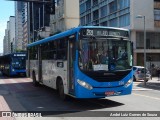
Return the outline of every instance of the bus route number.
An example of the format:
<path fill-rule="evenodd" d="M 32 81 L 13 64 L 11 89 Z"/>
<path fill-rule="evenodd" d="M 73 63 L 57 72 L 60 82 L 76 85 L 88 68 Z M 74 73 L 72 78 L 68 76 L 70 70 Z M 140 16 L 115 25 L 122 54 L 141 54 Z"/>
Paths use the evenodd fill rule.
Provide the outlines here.
<path fill-rule="evenodd" d="M 93 30 L 87 29 L 87 35 L 93 35 Z"/>

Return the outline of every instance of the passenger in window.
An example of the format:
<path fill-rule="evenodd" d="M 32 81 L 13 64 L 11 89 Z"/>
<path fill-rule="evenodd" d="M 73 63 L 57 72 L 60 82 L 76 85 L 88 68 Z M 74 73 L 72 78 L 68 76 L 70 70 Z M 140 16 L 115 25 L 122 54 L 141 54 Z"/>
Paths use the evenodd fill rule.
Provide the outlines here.
<path fill-rule="evenodd" d="M 108 64 L 108 56 L 107 52 L 104 51 L 102 55 L 100 57 L 100 63 L 103 64 Z"/>
<path fill-rule="evenodd" d="M 100 58 L 100 56 L 98 52 L 98 48 L 97 50 L 96 48 L 91 56 L 93 57 L 91 57 L 94 64 L 99 64 Z"/>

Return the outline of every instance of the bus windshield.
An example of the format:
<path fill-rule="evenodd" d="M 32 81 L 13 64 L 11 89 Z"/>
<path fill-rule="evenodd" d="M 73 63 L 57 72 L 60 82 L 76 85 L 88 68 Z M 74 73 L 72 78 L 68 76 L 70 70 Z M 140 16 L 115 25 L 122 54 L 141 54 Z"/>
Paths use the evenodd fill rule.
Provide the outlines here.
<path fill-rule="evenodd" d="M 114 37 L 109 37 L 111 38 L 82 38 L 79 42 L 79 66 L 81 70 L 86 71 L 117 71 L 122 70 L 131 69 L 132 65 L 132 59 L 131 42 L 127 39 L 118 38 Z"/>
<path fill-rule="evenodd" d="M 25 69 L 26 65 L 25 67 L 26 63 L 25 57 L 13 57 L 12 60 L 12 64 L 13 68 L 18 69 Z"/>

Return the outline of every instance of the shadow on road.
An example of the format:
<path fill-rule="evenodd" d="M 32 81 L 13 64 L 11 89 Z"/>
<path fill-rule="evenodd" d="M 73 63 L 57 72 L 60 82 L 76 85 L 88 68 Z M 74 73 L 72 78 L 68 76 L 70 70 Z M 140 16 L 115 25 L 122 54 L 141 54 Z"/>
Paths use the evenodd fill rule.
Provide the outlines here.
<path fill-rule="evenodd" d="M 149 82 L 146 82 L 146 86 L 145 86 L 143 81 L 138 81 L 137 87 L 148 88 L 149 89 L 160 90 L 160 81 L 156 80 L 157 81 L 153 80 L 155 81 L 150 80 Z"/>
<path fill-rule="evenodd" d="M 16 79 L 15 78 L 11 81 L 15 80 L 16 82 L 19 81 L 18 83 L 12 83 L 10 81 L 10 79 L 4 78 L 6 79 L 2 78 L 5 82 L 5 84 L 0 84 L 0 90 L 3 90 L 1 89 L 8 91 L 8 94 L 1 94 L 5 99 L 5 100 L 12 111 L 27 112 L 39 112 L 43 114 L 45 116 L 51 116 L 55 115 L 62 116 L 67 114 L 68 115 L 79 113 L 82 115 L 83 112 L 92 110 L 93 111 L 99 109 L 107 108 L 111 108 L 124 105 L 125 104 L 121 103 L 107 99 L 78 99 L 70 98 L 66 101 L 62 101 L 57 94 L 58 93 L 54 90 L 45 86 L 34 87 L 31 82 L 32 81 L 21 82 L 22 79 L 24 79 L 26 78 Z M 95 113 L 90 112 L 93 114 Z"/>

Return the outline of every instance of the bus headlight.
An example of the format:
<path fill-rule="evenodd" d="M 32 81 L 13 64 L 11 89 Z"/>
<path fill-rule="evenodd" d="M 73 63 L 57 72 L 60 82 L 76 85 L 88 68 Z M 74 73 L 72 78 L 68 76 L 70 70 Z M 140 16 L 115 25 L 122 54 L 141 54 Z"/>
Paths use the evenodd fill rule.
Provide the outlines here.
<path fill-rule="evenodd" d="M 16 70 L 12 69 L 13 72 Z"/>
<path fill-rule="evenodd" d="M 82 86 L 85 88 L 90 90 L 94 88 L 89 84 L 83 81 L 78 79 L 77 82 Z"/>
<path fill-rule="evenodd" d="M 133 81 L 133 79 L 132 79 L 128 80 L 128 81 L 125 85 L 125 87 L 128 87 Z"/>

